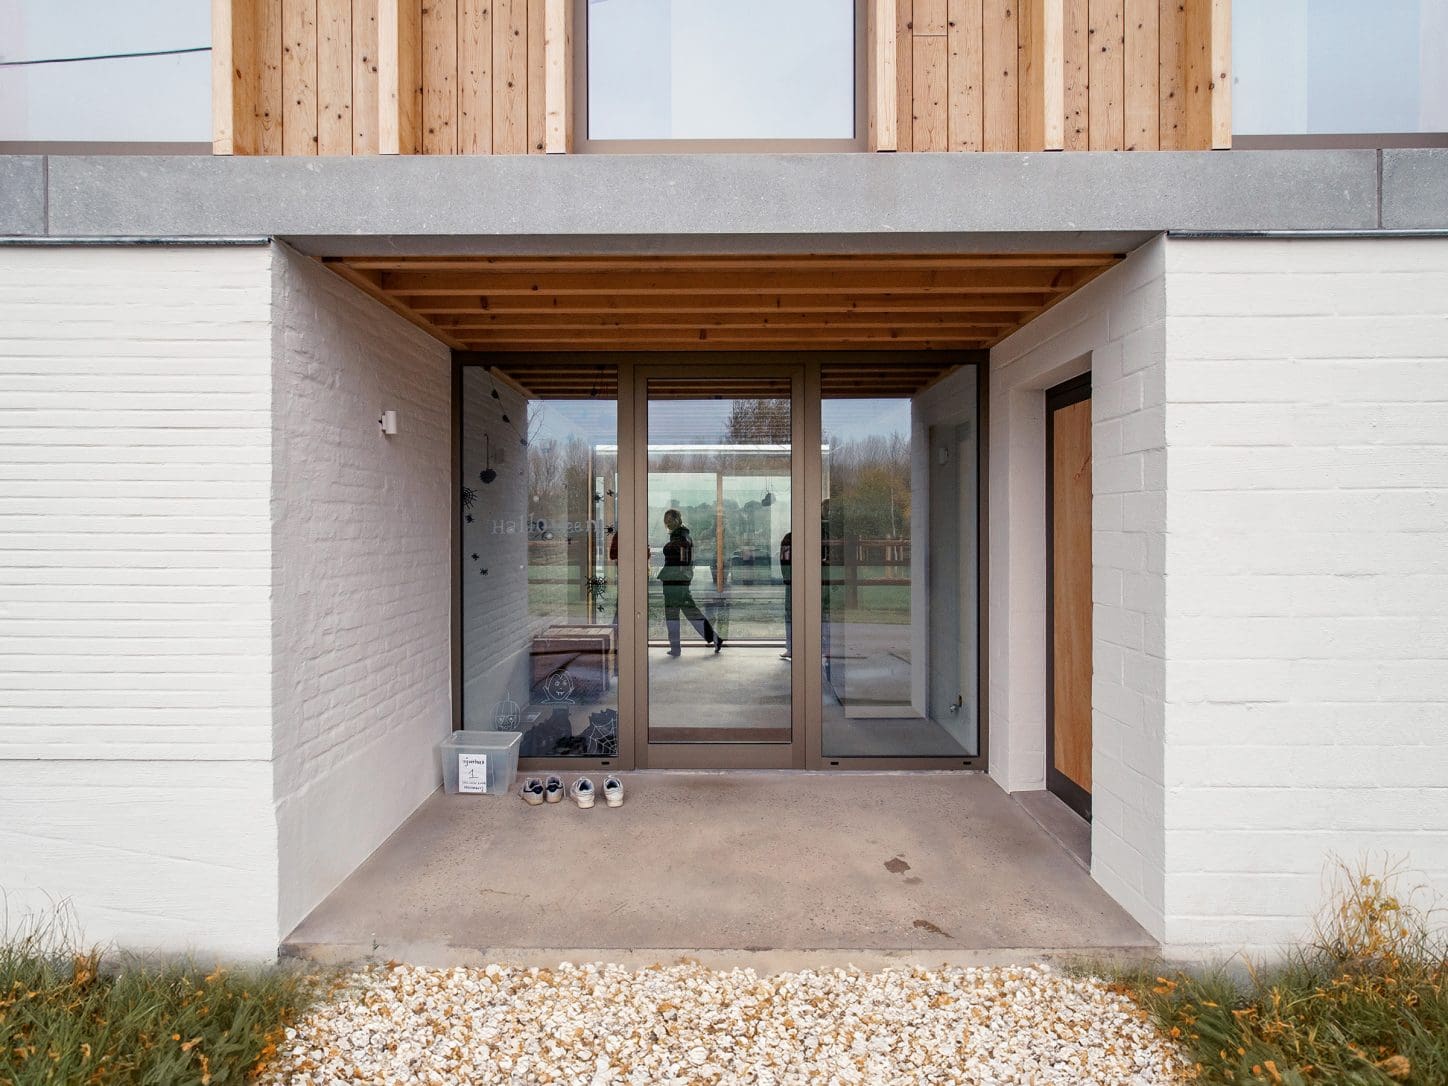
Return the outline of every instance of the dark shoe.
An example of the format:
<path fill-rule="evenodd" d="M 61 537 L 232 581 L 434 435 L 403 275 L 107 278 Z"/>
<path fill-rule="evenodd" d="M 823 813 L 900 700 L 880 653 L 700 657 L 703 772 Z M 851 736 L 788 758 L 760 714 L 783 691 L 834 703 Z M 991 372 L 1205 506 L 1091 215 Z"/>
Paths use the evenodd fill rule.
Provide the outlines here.
<path fill-rule="evenodd" d="M 780 655 L 781 660 L 791 660 L 792 656 L 790 652 L 785 652 Z"/>
<path fill-rule="evenodd" d="M 725 643 L 723 637 L 716 636 L 714 652 L 717 654 L 721 651 Z"/>
<path fill-rule="evenodd" d="M 681 650 L 674 650 L 670 649 L 666 655 L 670 657 L 677 657 L 681 656 Z"/>

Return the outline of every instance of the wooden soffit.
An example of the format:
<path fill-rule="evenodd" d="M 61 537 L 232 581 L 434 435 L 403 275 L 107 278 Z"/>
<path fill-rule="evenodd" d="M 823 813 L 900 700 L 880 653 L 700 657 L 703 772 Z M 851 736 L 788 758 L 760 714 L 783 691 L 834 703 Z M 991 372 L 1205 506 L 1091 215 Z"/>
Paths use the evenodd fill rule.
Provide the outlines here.
<path fill-rule="evenodd" d="M 989 348 L 1121 259 L 1122 253 L 961 254 L 957 255 L 625 256 L 341 257 L 324 260 L 331 269 L 445 343 L 459 350 L 506 352 L 765 350 L 952 350 Z"/>

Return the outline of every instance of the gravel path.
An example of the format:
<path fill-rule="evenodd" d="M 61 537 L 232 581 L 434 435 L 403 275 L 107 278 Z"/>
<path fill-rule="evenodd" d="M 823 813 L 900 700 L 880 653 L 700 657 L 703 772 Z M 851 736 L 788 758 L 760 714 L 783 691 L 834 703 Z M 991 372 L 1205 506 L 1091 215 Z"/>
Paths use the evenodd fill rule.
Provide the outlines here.
<path fill-rule="evenodd" d="M 690 965 L 632 971 L 612 965 L 564 965 L 555 970 L 506 968 L 428 970 L 398 965 L 355 975 L 351 988 L 287 1031 L 273 1065 L 258 1081 L 265 1086 L 315 1086 L 342 1082 L 602 1086 L 712 1084 L 883 1084 L 927 1083 L 1150 1084 L 1185 1082 L 1185 1065 L 1135 1005 L 1100 982 L 1069 977 L 1043 967 L 807 972 L 758 976 L 752 970 L 714 971 Z"/>

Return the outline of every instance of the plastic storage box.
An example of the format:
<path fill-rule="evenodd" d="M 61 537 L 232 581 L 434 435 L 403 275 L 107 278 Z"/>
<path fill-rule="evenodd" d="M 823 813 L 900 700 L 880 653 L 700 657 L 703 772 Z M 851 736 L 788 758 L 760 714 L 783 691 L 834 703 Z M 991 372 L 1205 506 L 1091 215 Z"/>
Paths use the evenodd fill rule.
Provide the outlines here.
<path fill-rule="evenodd" d="M 477 730 L 452 731 L 439 745 L 441 756 L 445 790 L 447 794 L 475 794 L 504 795 L 511 791 L 517 770 L 521 733 Z"/>

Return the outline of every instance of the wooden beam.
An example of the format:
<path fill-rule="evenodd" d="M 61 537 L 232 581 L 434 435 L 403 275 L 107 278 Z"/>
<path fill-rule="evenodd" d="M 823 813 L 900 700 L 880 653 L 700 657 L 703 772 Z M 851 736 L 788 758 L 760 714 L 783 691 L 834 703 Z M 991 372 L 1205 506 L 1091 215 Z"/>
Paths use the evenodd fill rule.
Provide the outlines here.
<path fill-rule="evenodd" d="M 887 275 L 899 270 L 1029 267 L 1034 268 L 1082 267 L 1112 265 L 1124 254 L 1103 253 L 1034 253 L 938 255 L 888 254 L 865 256 L 730 256 L 658 255 L 645 258 L 626 256 L 490 256 L 462 257 L 339 257 L 354 267 L 368 270 L 511 271 L 649 271 L 666 268 L 733 270 L 827 269 L 858 270 L 873 269 Z"/>
<path fill-rule="evenodd" d="M 480 311 L 469 314 L 429 315 L 430 322 L 440 329 L 542 331 L 567 328 L 588 329 L 593 328 L 722 329 L 936 327 L 971 328 L 997 328 L 1016 324 L 1022 314 L 1009 311 L 992 311 L 977 313 L 927 312 L 905 312 L 862 314 L 773 314 L 769 313 L 709 314 L 686 313 L 668 314 L 627 314 L 555 316 L 551 314 L 524 314 L 500 315 Z"/>
<path fill-rule="evenodd" d="M 1064 0 L 1063 23 L 1063 65 L 1064 69 L 1063 112 L 1064 117 L 1063 146 L 1064 150 L 1083 151 L 1089 149 L 1089 104 L 1088 100 L 1089 30 L 1088 0 Z"/>
<path fill-rule="evenodd" d="M 246 45 L 249 5 L 240 0 L 212 0 L 211 12 L 212 32 L 211 68 L 212 140 L 213 155 L 228 155 L 246 152 L 245 118 L 249 77 L 255 65 L 254 50 L 248 50 Z"/>
<path fill-rule="evenodd" d="M 897 148 L 897 81 L 896 0 L 868 0 L 867 17 L 867 47 L 868 147 L 872 152 L 894 152 Z"/>
<path fill-rule="evenodd" d="M 421 0 L 378 0 L 378 89 L 380 109 L 378 125 L 380 151 L 384 154 L 414 154 L 421 150 L 422 89 L 421 84 Z"/>
<path fill-rule="evenodd" d="M 860 341 L 848 339 L 835 339 L 823 342 L 816 339 L 789 339 L 767 340 L 752 343 L 710 339 L 641 341 L 622 339 L 583 344 L 568 340 L 546 341 L 479 341 L 468 343 L 463 349 L 494 352 L 555 352 L 566 350 L 571 352 L 598 351 L 679 351 L 742 350 L 778 351 L 795 350 L 846 350 L 888 347 L 893 350 L 954 350 L 981 349 L 1001 340 L 1003 336 L 989 338 L 879 341 Z"/>
<path fill-rule="evenodd" d="M 571 84 L 572 62 L 571 17 L 569 0 L 545 0 L 545 151 L 550 154 L 567 153 L 571 148 Z"/>
<path fill-rule="evenodd" d="M 1012 269 L 896 271 L 885 277 L 873 271 L 819 273 L 811 270 L 788 270 L 747 273 L 689 269 L 663 271 L 559 272 L 543 277 L 527 273 L 413 272 L 382 272 L 382 288 L 398 294 L 451 294 L 470 293 L 494 295 L 651 294 L 803 293 L 812 294 L 924 292 L 929 293 L 1030 292 L 1057 293 L 1073 289 L 1083 269 Z"/>
<path fill-rule="evenodd" d="M 441 315 L 483 312 L 504 315 L 545 313 L 563 317 L 574 315 L 606 315 L 619 313 L 698 314 L 727 313 L 834 313 L 951 312 L 956 313 L 1030 311 L 1040 306 L 1042 292 L 1013 294 L 751 295 L 618 296 L 549 296 L 419 295 L 395 294 L 399 301 L 425 314 Z"/>
<path fill-rule="evenodd" d="M 1176 0 L 1167 0 L 1159 6 L 1159 147 L 1163 150 L 1185 149 L 1189 146 L 1186 83 L 1188 35 L 1185 4 Z"/>
<path fill-rule="evenodd" d="M 445 344 L 457 349 L 464 349 L 464 343 L 439 330 L 435 325 L 409 308 L 401 304 L 379 287 L 374 279 L 341 263 L 324 263 L 334 272 L 393 311 Z"/>

